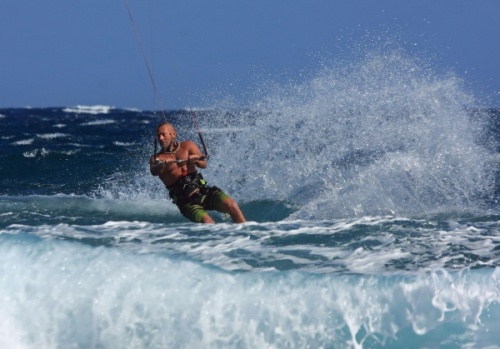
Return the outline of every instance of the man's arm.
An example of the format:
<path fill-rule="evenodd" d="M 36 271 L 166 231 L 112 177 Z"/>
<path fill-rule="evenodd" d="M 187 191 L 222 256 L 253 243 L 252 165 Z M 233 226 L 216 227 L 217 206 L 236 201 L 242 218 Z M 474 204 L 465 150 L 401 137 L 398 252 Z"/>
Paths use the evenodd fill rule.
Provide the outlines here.
<path fill-rule="evenodd" d="M 156 157 L 156 155 L 150 157 L 150 171 L 153 176 L 157 176 L 160 174 L 163 163 L 159 161 Z"/>
<path fill-rule="evenodd" d="M 207 167 L 206 155 L 202 154 L 199 148 L 194 142 L 190 141 L 188 143 L 188 163 L 195 164 L 197 168 L 198 167 L 204 169 Z"/>

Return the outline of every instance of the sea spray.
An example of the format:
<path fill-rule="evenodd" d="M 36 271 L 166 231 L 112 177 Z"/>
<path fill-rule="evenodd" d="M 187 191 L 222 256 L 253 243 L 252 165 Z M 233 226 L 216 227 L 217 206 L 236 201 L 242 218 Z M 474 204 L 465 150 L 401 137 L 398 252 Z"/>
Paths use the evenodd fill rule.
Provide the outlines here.
<path fill-rule="evenodd" d="M 259 200 L 284 201 L 297 208 L 290 219 L 318 219 L 393 214 L 419 214 L 442 211 L 485 209 L 494 190 L 494 164 L 491 160 L 491 144 L 484 145 L 484 128 L 486 113 L 473 109 L 476 103 L 459 78 L 452 74 L 438 74 L 425 62 L 398 49 L 382 52 L 375 50 L 354 62 L 332 61 L 324 64 L 315 74 L 299 82 L 277 83 L 263 81 L 252 90 L 253 102 L 236 107 L 228 96 L 212 104 L 209 109 L 197 111 L 209 151 L 209 167 L 203 171 L 209 184 L 219 186 L 241 203 L 251 203 Z M 93 193 L 98 197 L 139 200 L 164 199 L 166 195 L 159 180 L 148 173 L 148 160 L 153 151 L 150 137 L 144 138 L 143 151 L 133 157 L 133 161 L 119 162 L 112 180 L 104 182 Z M 197 139 L 188 112 L 168 112 L 168 118 L 176 125 L 180 139 Z"/>
<path fill-rule="evenodd" d="M 222 109 L 211 111 L 203 121 L 210 127 L 239 127 L 213 139 L 210 144 L 213 154 L 208 172 L 217 178 L 223 186 L 243 200 L 271 199 L 286 200 L 302 207 L 291 217 L 310 219 L 360 216 L 368 214 L 411 214 L 441 210 L 447 211 L 464 207 L 477 208 L 483 205 L 485 196 L 492 192 L 493 180 L 489 151 L 479 143 L 485 114 L 477 111 L 472 117 L 470 109 L 475 105 L 474 99 L 464 88 L 460 79 L 452 74 L 438 75 L 426 64 L 399 50 L 384 53 L 373 52 L 358 61 L 340 66 L 333 62 L 325 66 L 308 81 L 271 86 L 264 82 L 266 95 L 259 94 L 254 103 L 232 115 L 231 120 Z"/>

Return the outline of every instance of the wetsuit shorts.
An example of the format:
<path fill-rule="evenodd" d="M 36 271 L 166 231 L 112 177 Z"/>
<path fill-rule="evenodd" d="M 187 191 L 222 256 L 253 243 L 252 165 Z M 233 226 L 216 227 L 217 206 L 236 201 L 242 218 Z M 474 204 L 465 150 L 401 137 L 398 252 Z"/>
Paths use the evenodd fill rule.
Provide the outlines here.
<path fill-rule="evenodd" d="M 201 222 L 202 217 L 208 214 L 207 210 L 216 210 L 222 213 L 222 202 L 230 196 L 215 186 L 208 186 L 201 174 L 195 171 L 181 178 L 174 184 L 167 187 L 171 199 L 178 207 L 182 215 L 194 222 Z"/>

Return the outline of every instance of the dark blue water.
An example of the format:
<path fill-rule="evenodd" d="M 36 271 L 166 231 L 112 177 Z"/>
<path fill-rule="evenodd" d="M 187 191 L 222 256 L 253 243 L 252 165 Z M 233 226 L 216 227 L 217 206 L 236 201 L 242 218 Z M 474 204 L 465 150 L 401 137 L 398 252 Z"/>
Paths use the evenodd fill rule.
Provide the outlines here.
<path fill-rule="evenodd" d="M 383 56 L 373 55 L 347 67 L 326 67 L 308 81 L 281 86 L 263 82 L 251 102 L 243 108 L 219 101 L 196 113 L 209 149 L 209 166 L 203 173 L 209 183 L 221 187 L 237 200 L 249 221 L 238 226 L 222 215 L 214 213 L 217 225 L 194 225 L 179 214 L 159 180 L 149 174 L 148 160 L 153 151 L 153 129 L 164 116 L 160 113 L 118 109 L 107 106 L 0 109 L 0 348 L 499 348 L 500 338 L 500 213 L 498 209 L 499 110 L 480 107 L 458 79 L 450 75 L 440 76 L 399 52 Z M 180 139 L 198 139 L 188 111 L 167 111 L 166 118 L 177 126 Z"/>

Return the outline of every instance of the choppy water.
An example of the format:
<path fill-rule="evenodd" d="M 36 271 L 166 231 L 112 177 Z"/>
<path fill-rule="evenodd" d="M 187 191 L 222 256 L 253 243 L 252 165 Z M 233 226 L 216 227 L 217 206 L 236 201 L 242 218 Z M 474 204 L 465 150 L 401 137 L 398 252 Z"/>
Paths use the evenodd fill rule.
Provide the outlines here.
<path fill-rule="evenodd" d="M 209 226 L 190 223 L 180 215 L 157 178 L 149 175 L 148 160 L 153 150 L 153 126 L 163 117 L 157 113 L 103 106 L 0 110 L 0 348 L 487 348 L 498 348 L 500 317 L 500 214 L 498 208 L 498 110 L 481 108 L 454 75 L 439 76 L 421 62 L 399 52 L 373 54 L 348 65 L 326 65 L 307 81 L 278 85 L 263 82 L 245 108 L 218 101 L 197 113 L 210 153 L 209 168 L 202 172 L 209 183 L 223 188 L 237 200 L 250 222 L 239 225 L 216 213 L 217 224 Z M 166 116 L 178 127 L 180 139 L 197 139 L 192 122 L 186 111 L 169 111 Z"/>

